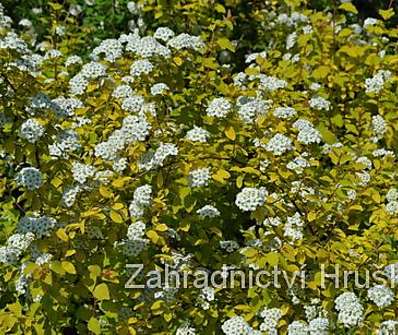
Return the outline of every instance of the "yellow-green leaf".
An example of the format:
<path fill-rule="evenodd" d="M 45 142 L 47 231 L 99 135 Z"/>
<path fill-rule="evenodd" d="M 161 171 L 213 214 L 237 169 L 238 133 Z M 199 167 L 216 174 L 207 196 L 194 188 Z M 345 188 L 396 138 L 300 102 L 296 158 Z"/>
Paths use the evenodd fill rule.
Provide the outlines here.
<path fill-rule="evenodd" d="M 358 14 L 358 11 L 354 5 L 350 2 L 348 2 L 341 4 L 339 7 L 339 9 L 341 9 L 345 11 L 350 12 L 354 14 Z"/>
<path fill-rule="evenodd" d="M 100 322 L 95 318 L 93 317 L 92 316 L 88 322 L 88 329 L 92 332 L 97 335 L 97 334 L 101 334 L 101 327 Z"/>
<path fill-rule="evenodd" d="M 93 292 L 93 295 L 96 299 L 101 300 L 108 300 L 110 299 L 109 290 L 107 285 L 108 284 L 102 283 L 95 287 L 95 288 Z"/>
<path fill-rule="evenodd" d="M 74 265 L 70 262 L 64 261 L 63 260 L 61 264 L 63 268 L 67 273 L 73 274 L 76 274 L 76 270 Z"/>
<path fill-rule="evenodd" d="M 228 127 L 225 131 L 225 136 L 226 134 L 227 138 L 233 141 L 236 139 L 236 135 L 235 131 L 233 127 Z"/>
<path fill-rule="evenodd" d="M 122 216 L 117 212 L 113 210 L 111 210 L 110 215 L 111 218 L 113 222 L 118 223 L 123 223 L 124 221 Z"/>

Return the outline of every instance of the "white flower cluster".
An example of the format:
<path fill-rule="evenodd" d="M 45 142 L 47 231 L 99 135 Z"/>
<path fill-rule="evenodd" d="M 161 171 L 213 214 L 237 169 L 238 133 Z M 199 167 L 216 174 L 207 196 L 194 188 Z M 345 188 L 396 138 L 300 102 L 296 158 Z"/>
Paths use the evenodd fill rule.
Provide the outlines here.
<path fill-rule="evenodd" d="M 260 325 L 260 330 L 263 332 L 267 332 L 267 334 L 277 334 L 277 328 L 279 320 L 282 318 L 282 313 L 280 309 L 276 308 L 264 308 L 260 315 L 263 320 L 261 324 Z"/>
<path fill-rule="evenodd" d="M 389 80 L 392 74 L 390 71 L 380 70 L 372 77 L 365 80 L 366 93 L 373 93 L 378 94 L 383 88 L 384 87 L 385 81 Z"/>
<path fill-rule="evenodd" d="M 285 226 L 284 232 L 284 236 L 285 236 L 292 239 L 293 241 L 300 240 L 303 238 L 303 234 L 302 229 L 304 225 L 304 223 L 301 217 L 300 213 L 296 212 L 293 216 L 288 217 Z"/>
<path fill-rule="evenodd" d="M 57 224 L 56 220 L 53 218 L 45 216 L 24 216 L 19 222 L 17 227 L 17 231 L 22 234 L 30 233 L 34 234 L 36 238 L 40 239 L 44 237 L 49 236 L 56 226 Z"/>
<path fill-rule="evenodd" d="M 170 28 L 164 27 L 160 27 L 158 28 L 157 28 L 153 36 L 154 36 L 154 38 L 158 39 L 164 42 L 166 42 L 168 41 L 175 36 L 175 34 Z"/>
<path fill-rule="evenodd" d="M 182 33 L 172 38 L 168 41 L 168 45 L 173 48 L 178 50 L 185 49 L 192 49 L 198 51 L 199 51 L 205 47 L 205 45 L 203 41 L 202 41 L 200 37 L 190 35 L 185 33 Z"/>
<path fill-rule="evenodd" d="M 260 74 L 256 77 L 258 78 L 260 82 L 259 84 L 259 88 L 261 88 L 271 92 L 275 91 L 279 89 L 284 88 L 288 85 L 286 81 L 272 76 L 268 76 L 263 74 Z"/>
<path fill-rule="evenodd" d="M 243 317 L 239 316 L 236 316 L 229 319 L 222 324 L 221 328 L 224 334 L 227 335 L 260 335 L 261 333 L 255 330 L 253 330 Z"/>
<path fill-rule="evenodd" d="M 386 123 L 382 116 L 380 115 L 374 115 L 372 118 L 372 129 L 375 136 L 379 139 L 383 137 L 386 131 Z"/>
<path fill-rule="evenodd" d="M 396 188 L 391 188 L 388 192 L 386 196 L 386 198 L 387 202 L 385 206 L 386 211 L 391 215 L 397 214 L 398 212 L 398 192 Z"/>
<path fill-rule="evenodd" d="M 167 84 L 163 83 L 157 83 L 152 86 L 150 90 L 151 94 L 155 96 L 157 95 L 161 95 L 165 93 L 165 92 L 169 90 L 169 88 Z"/>
<path fill-rule="evenodd" d="M 176 335 L 196 335 L 196 331 L 195 328 L 191 327 L 189 323 L 185 323 L 176 330 Z"/>
<path fill-rule="evenodd" d="M 74 180 L 81 184 L 85 184 L 86 183 L 87 179 L 92 178 L 95 174 L 96 170 L 93 166 L 77 162 L 73 162 L 72 165 L 72 172 Z"/>
<path fill-rule="evenodd" d="M 394 320 L 386 320 L 388 321 L 383 321 L 380 325 L 377 335 L 397 335 L 398 333 L 398 321 Z"/>
<path fill-rule="evenodd" d="M 328 335 L 329 333 L 329 320 L 326 318 L 321 317 L 317 317 L 310 321 L 308 327 L 309 335 Z"/>
<path fill-rule="evenodd" d="M 264 60 L 267 56 L 266 50 L 262 52 L 258 52 L 249 54 L 245 57 L 245 63 L 248 64 L 254 62 L 252 61 L 256 61 L 257 58 L 264 58 Z"/>
<path fill-rule="evenodd" d="M 33 143 L 37 142 L 44 133 L 45 129 L 42 125 L 35 120 L 33 119 L 28 119 L 21 125 L 20 132 L 20 136 L 28 141 L 28 142 Z"/>
<path fill-rule="evenodd" d="M 393 291 L 389 288 L 383 285 L 376 285 L 369 289 L 367 295 L 370 300 L 376 304 L 379 308 L 383 308 L 389 306 L 395 299 L 395 297 Z"/>
<path fill-rule="evenodd" d="M 152 63 L 146 59 L 140 59 L 142 60 L 138 60 L 134 61 L 130 68 L 130 75 L 134 77 L 138 77 L 144 74 L 144 75 L 148 75 L 149 74 L 153 71 L 154 67 Z"/>
<path fill-rule="evenodd" d="M 293 127 L 299 131 L 298 136 L 297 138 L 299 142 L 304 144 L 319 143 L 321 142 L 321 137 L 320 132 L 313 127 L 312 123 L 307 120 L 302 119 L 298 119 L 293 125 Z"/>
<path fill-rule="evenodd" d="M 178 152 L 178 149 L 176 145 L 169 143 L 161 143 L 155 152 L 150 151 L 144 155 L 138 163 L 140 169 L 148 171 L 155 168 L 163 165 L 165 160 L 170 156 L 177 156 Z"/>
<path fill-rule="evenodd" d="M 297 115 L 297 111 L 294 108 L 290 107 L 278 107 L 274 110 L 273 115 L 276 117 L 283 119 L 289 119 Z"/>
<path fill-rule="evenodd" d="M 77 108 L 82 108 L 83 106 L 83 102 L 76 98 L 66 98 L 62 96 L 52 100 L 52 107 L 57 117 L 68 117 L 74 116 L 74 113 Z"/>
<path fill-rule="evenodd" d="M 126 84 L 122 84 L 122 85 L 117 86 L 112 93 L 112 97 L 119 99 L 122 99 L 130 97 L 133 95 L 133 90 L 130 86 Z"/>
<path fill-rule="evenodd" d="M 294 171 L 299 174 L 302 173 L 305 168 L 310 166 L 310 165 L 306 159 L 304 157 L 300 156 L 298 157 L 296 157 L 286 165 L 287 168 Z"/>
<path fill-rule="evenodd" d="M 75 202 L 77 197 L 81 190 L 81 187 L 78 185 L 74 186 L 72 186 L 66 187 L 62 195 L 62 203 L 64 206 L 69 208 L 72 207 Z"/>
<path fill-rule="evenodd" d="M 335 308 L 338 312 L 338 321 L 344 324 L 347 328 L 356 326 L 360 324 L 363 318 L 364 309 L 356 295 L 352 292 L 345 292 L 338 296 L 335 300 Z"/>
<path fill-rule="evenodd" d="M 0 263 L 11 264 L 15 264 L 27 249 L 28 249 L 35 238 L 34 234 L 29 232 L 25 234 L 14 234 L 9 237 L 5 246 L 0 247 Z"/>
<path fill-rule="evenodd" d="M 129 240 L 133 240 L 137 238 L 143 238 L 145 234 L 146 228 L 146 226 L 144 222 L 140 221 L 137 221 L 129 225 L 127 233 L 127 237 Z"/>
<path fill-rule="evenodd" d="M 16 178 L 16 182 L 20 185 L 27 188 L 28 190 L 32 191 L 38 189 L 42 185 L 43 181 L 41 172 L 37 169 L 33 167 L 26 167 L 22 169 L 21 169 Z"/>
<path fill-rule="evenodd" d="M 98 55 L 103 54 L 105 55 L 104 59 L 110 62 L 114 62 L 123 55 L 123 46 L 121 42 L 119 40 L 115 39 L 106 39 L 102 41 L 98 47 L 94 48 L 90 55 L 92 59 L 96 60 L 98 59 Z"/>
<path fill-rule="evenodd" d="M 293 146 L 292 145 L 292 141 L 286 136 L 282 134 L 278 133 L 272 137 L 268 142 L 265 148 L 268 151 L 273 153 L 274 155 L 279 156 L 286 152 L 290 150 L 292 150 Z"/>
<path fill-rule="evenodd" d="M 241 192 L 237 194 L 235 202 L 239 209 L 243 211 L 255 211 L 258 207 L 264 205 L 265 199 L 268 194 L 267 190 L 263 187 L 259 188 L 249 187 L 244 187 Z"/>
<path fill-rule="evenodd" d="M 76 64 L 81 64 L 83 63 L 82 58 L 76 55 L 72 55 L 67 58 L 64 64 L 65 64 L 65 67 L 69 67 Z"/>
<path fill-rule="evenodd" d="M 236 241 L 230 240 L 223 240 L 225 241 L 220 241 L 220 248 L 224 250 L 225 250 L 230 253 L 234 252 L 234 251 L 239 249 L 239 245 Z"/>
<path fill-rule="evenodd" d="M 384 274 L 394 283 L 398 283 L 398 263 L 388 264 L 384 269 Z"/>
<path fill-rule="evenodd" d="M 289 16 L 288 14 L 284 13 L 278 15 L 277 19 L 277 23 L 282 25 L 286 25 L 290 27 L 297 27 L 297 25 L 308 22 L 308 17 L 301 13 L 297 12 L 291 12 L 293 13 Z"/>
<path fill-rule="evenodd" d="M 95 155 L 102 158 L 106 160 L 114 160 L 118 158 L 118 152 L 124 149 L 128 145 L 136 141 L 144 141 L 148 134 L 151 127 L 147 121 L 145 117 L 141 116 L 130 115 L 123 119 L 123 124 L 121 128 L 113 132 L 107 141 L 97 144 L 95 148 Z"/>
<path fill-rule="evenodd" d="M 193 187 L 197 187 L 208 186 L 209 182 L 211 178 L 211 172 L 210 168 L 200 168 L 189 172 L 189 176 L 190 184 Z"/>
<path fill-rule="evenodd" d="M 196 126 L 193 127 L 193 128 L 186 133 L 186 139 L 193 142 L 197 142 L 206 143 L 209 137 L 210 137 L 210 133 L 206 130 L 200 127 Z"/>
<path fill-rule="evenodd" d="M 137 218 L 143 216 L 144 214 L 145 209 L 151 205 L 152 199 L 152 189 L 151 185 L 142 185 L 135 190 L 134 193 L 132 202 L 130 204 L 129 209 L 131 216 Z"/>
<path fill-rule="evenodd" d="M 81 71 L 72 78 L 69 82 L 69 87 L 71 95 L 80 95 L 84 93 L 90 80 L 97 79 L 106 75 L 106 70 L 105 66 L 100 63 L 96 62 L 91 62 L 83 65 Z"/>
<path fill-rule="evenodd" d="M 196 211 L 197 214 L 202 218 L 206 218 L 206 217 L 210 218 L 214 218 L 219 216 L 221 214 L 218 209 L 211 205 L 206 205 Z"/>
<path fill-rule="evenodd" d="M 232 107 L 231 103 L 226 99 L 224 98 L 214 98 L 210 103 L 206 110 L 207 115 L 213 117 L 223 118 L 224 117 L 231 111 Z"/>
<path fill-rule="evenodd" d="M 74 130 L 67 129 L 59 132 L 54 140 L 54 143 L 48 146 L 49 152 L 52 158 L 62 158 L 67 159 L 70 153 L 72 153 L 81 148 L 78 135 Z"/>
<path fill-rule="evenodd" d="M 149 36 L 141 37 L 136 33 L 132 34 L 126 35 L 125 34 L 121 35 L 119 39 L 120 43 L 127 43 L 125 48 L 127 52 L 132 52 L 143 58 L 148 58 L 157 56 L 166 58 L 170 57 L 171 53 L 170 49 L 169 49 L 157 41 L 155 37 Z"/>
<path fill-rule="evenodd" d="M 123 100 L 121 107 L 124 110 L 133 113 L 140 113 L 144 105 L 145 101 L 143 97 L 138 95 L 130 95 Z"/>
<path fill-rule="evenodd" d="M 324 110 L 328 111 L 330 109 L 331 103 L 327 100 L 325 98 L 318 96 L 314 96 L 316 97 L 311 98 L 309 102 L 311 108 L 313 108 L 317 110 Z"/>
<path fill-rule="evenodd" d="M 263 115 L 267 112 L 270 106 L 271 102 L 270 100 L 264 100 L 257 98 L 253 98 L 242 96 L 237 99 L 238 114 L 241 119 L 246 123 L 252 123 L 258 116 Z"/>
<path fill-rule="evenodd" d="M 303 321 L 293 321 L 288 327 L 288 335 L 308 335 L 308 325 Z"/>

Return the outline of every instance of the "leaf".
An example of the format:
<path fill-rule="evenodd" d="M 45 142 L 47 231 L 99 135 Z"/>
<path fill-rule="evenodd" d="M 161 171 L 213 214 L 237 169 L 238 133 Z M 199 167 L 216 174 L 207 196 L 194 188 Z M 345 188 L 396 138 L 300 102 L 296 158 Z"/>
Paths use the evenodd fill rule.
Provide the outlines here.
<path fill-rule="evenodd" d="M 235 47 L 232 43 L 231 41 L 224 37 L 217 39 L 217 43 L 221 48 L 226 49 L 227 49 L 233 52 L 235 51 Z"/>
<path fill-rule="evenodd" d="M 88 322 L 88 329 L 94 333 L 95 334 L 101 334 L 101 327 L 100 322 L 95 318 L 93 317 L 92 316 Z"/>
<path fill-rule="evenodd" d="M 102 283 L 95 287 L 95 288 L 93 292 L 93 296 L 98 300 L 108 300 L 110 299 L 109 290 L 107 284 L 103 283 Z"/>
<path fill-rule="evenodd" d="M 56 231 L 56 233 L 57 237 L 62 240 L 66 242 L 67 240 L 68 242 L 69 238 L 64 229 L 61 228 Z"/>
<path fill-rule="evenodd" d="M 389 20 L 391 18 L 395 15 L 394 10 L 395 9 L 391 8 L 387 10 L 379 10 L 379 13 L 381 17 L 385 20 Z"/>
<path fill-rule="evenodd" d="M 216 4 L 214 8 L 216 12 L 217 11 L 219 13 L 220 13 L 224 14 L 226 11 L 223 5 L 222 5 L 218 3 L 219 4 Z"/>
<path fill-rule="evenodd" d="M 309 222 L 311 222 L 315 220 L 317 216 L 317 213 L 312 211 L 308 213 L 307 218 Z"/>
<path fill-rule="evenodd" d="M 124 221 L 122 216 L 117 212 L 113 210 L 111 210 L 110 215 L 111 218 L 113 222 L 118 223 L 123 223 Z"/>
<path fill-rule="evenodd" d="M 265 258 L 268 263 L 272 266 L 276 266 L 279 262 L 279 255 L 277 253 L 273 252 L 269 253 L 268 253 Z"/>
<path fill-rule="evenodd" d="M 358 11 L 354 5 L 350 2 L 348 2 L 341 4 L 338 8 L 348 12 L 355 14 L 358 14 Z"/>
<path fill-rule="evenodd" d="M 213 179 L 221 183 L 225 183 L 225 179 L 229 179 L 231 175 L 230 174 L 229 172 L 223 169 L 219 169 L 215 174 L 212 175 Z"/>
<path fill-rule="evenodd" d="M 72 274 L 76 274 L 76 270 L 74 265 L 71 262 L 63 261 L 62 260 L 61 264 L 64 270 L 68 273 Z"/>
<path fill-rule="evenodd" d="M 226 127 L 225 134 L 227 137 L 229 139 L 233 141 L 236 139 L 236 134 L 234 129 L 232 126 L 227 128 Z"/>
<path fill-rule="evenodd" d="M 105 198 L 110 198 L 114 195 L 113 194 L 109 189 L 102 185 L 99 188 L 99 193 Z"/>
<path fill-rule="evenodd" d="M 156 244 L 159 239 L 159 235 L 154 230 L 150 230 L 146 232 L 146 236 L 154 243 Z"/>

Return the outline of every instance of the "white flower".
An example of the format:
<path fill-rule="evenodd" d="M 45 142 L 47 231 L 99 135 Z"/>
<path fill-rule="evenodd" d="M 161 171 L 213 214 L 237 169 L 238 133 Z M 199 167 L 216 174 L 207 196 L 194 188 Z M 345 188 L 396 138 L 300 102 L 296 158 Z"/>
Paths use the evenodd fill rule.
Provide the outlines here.
<path fill-rule="evenodd" d="M 257 207 L 261 206 L 264 204 L 265 198 L 267 195 L 267 191 L 263 188 L 259 188 L 259 189 L 251 187 L 245 187 L 236 197 L 235 204 L 243 211 L 253 211 L 257 209 Z"/>
<path fill-rule="evenodd" d="M 364 309 L 356 295 L 352 292 L 345 292 L 338 296 L 335 300 L 335 308 L 338 312 L 338 321 L 344 324 L 345 327 L 352 327 L 356 326 L 360 324 L 363 318 Z"/>
<path fill-rule="evenodd" d="M 209 137 L 210 137 L 210 133 L 206 130 L 200 127 L 194 126 L 193 128 L 186 133 L 186 139 L 191 141 L 193 142 L 197 142 L 206 143 Z"/>
<path fill-rule="evenodd" d="M 372 128 L 373 132 L 377 138 L 379 138 L 383 137 L 386 131 L 386 123 L 382 116 L 380 115 L 376 115 L 372 117 Z"/>
<path fill-rule="evenodd" d="M 366 28 L 370 26 L 372 26 L 376 24 L 377 24 L 378 20 L 374 18 L 368 17 L 370 18 L 366 18 L 363 24 L 363 27 Z"/>
<path fill-rule="evenodd" d="M 158 83 L 154 85 L 153 85 L 150 90 L 152 95 L 160 95 L 165 93 L 170 88 L 164 83 Z"/>
<path fill-rule="evenodd" d="M 293 117 L 297 115 L 297 113 L 295 109 L 290 107 L 279 107 L 275 109 L 273 113 L 274 116 L 283 119 L 288 119 Z"/>
<path fill-rule="evenodd" d="M 142 75 L 143 74 L 147 75 L 151 73 L 154 67 L 153 66 L 151 62 L 145 59 L 141 59 L 143 60 L 137 60 L 131 65 L 130 70 L 130 75 L 134 77 L 138 77 Z"/>
<path fill-rule="evenodd" d="M 232 108 L 231 104 L 227 99 L 223 98 L 214 98 L 209 105 L 206 110 L 208 116 L 216 117 L 221 118 L 225 117 L 230 111 Z"/>
<path fill-rule="evenodd" d="M 205 217 L 212 218 L 219 216 L 220 214 L 219 210 L 213 206 L 209 205 L 205 205 L 205 206 L 197 210 L 196 213 L 202 218 L 207 218 Z"/>
<path fill-rule="evenodd" d="M 28 142 L 33 143 L 37 142 L 44 133 L 45 129 L 42 125 L 39 124 L 36 120 L 32 119 L 28 119 L 28 120 L 24 122 L 21 126 L 20 131 L 20 136 L 28 141 Z"/>
<path fill-rule="evenodd" d="M 289 138 L 282 134 L 278 133 L 272 137 L 268 142 L 265 149 L 268 151 L 273 153 L 273 154 L 278 156 L 290 150 L 292 150 L 292 142 Z"/>
<path fill-rule="evenodd" d="M 129 225 L 127 233 L 127 237 L 129 240 L 133 240 L 139 238 L 143 238 L 145 235 L 146 226 L 144 222 L 140 221 L 137 221 Z"/>
<path fill-rule="evenodd" d="M 303 321 L 293 321 L 288 327 L 288 335 L 308 335 L 308 325 Z"/>
<path fill-rule="evenodd" d="M 90 165 L 83 164 L 78 162 L 73 162 L 72 165 L 72 172 L 74 180 L 81 184 L 85 184 L 88 178 L 92 177 L 95 175 L 96 169 Z"/>
<path fill-rule="evenodd" d="M 395 297 L 393 291 L 389 288 L 385 286 L 381 285 L 376 285 L 368 290 L 368 295 L 367 293 L 368 298 L 372 301 L 380 308 L 386 307 L 390 305 L 395 299 Z"/>
<path fill-rule="evenodd" d="M 210 168 L 200 168 L 190 172 L 189 177 L 191 186 L 194 187 L 198 187 L 207 186 L 211 178 L 211 174 Z"/>
<path fill-rule="evenodd" d="M 17 183 L 22 186 L 26 187 L 28 190 L 32 191 L 37 189 L 41 186 L 43 181 L 41 172 L 37 169 L 33 167 L 26 167 L 22 169 L 21 169 L 16 178 Z"/>
<path fill-rule="evenodd" d="M 260 314 L 261 318 L 263 318 L 263 322 L 260 325 L 260 330 L 264 332 L 271 333 L 275 333 L 278 323 L 282 316 L 282 313 L 280 309 L 276 308 L 264 308 L 264 309 Z"/>
<path fill-rule="evenodd" d="M 331 103 L 327 100 L 325 98 L 318 96 L 314 96 L 316 97 L 311 98 L 309 102 L 311 108 L 313 108 L 317 110 L 324 110 L 328 111 L 330 109 Z"/>

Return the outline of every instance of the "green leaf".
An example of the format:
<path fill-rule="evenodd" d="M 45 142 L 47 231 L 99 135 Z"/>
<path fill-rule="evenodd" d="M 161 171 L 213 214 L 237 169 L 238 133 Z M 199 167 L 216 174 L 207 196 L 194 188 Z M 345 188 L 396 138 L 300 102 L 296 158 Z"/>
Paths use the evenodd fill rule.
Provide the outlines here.
<path fill-rule="evenodd" d="M 111 210 L 110 215 L 111 218 L 113 222 L 118 223 L 123 223 L 124 221 L 122 216 L 117 212 L 113 210 Z"/>
<path fill-rule="evenodd" d="M 231 41 L 224 37 L 217 39 L 217 43 L 221 48 L 226 49 L 227 49 L 233 52 L 235 51 L 235 47 L 232 43 Z"/>
<path fill-rule="evenodd" d="M 348 2 L 341 4 L 338 8 L 348 12 L 355 14 L 358 14 L 358 11 L 354 5 L 350 2 Z"/>
<path fill-rule="evenodd" d="M 225 136 L 226 134 L 227 138 L 233 141 L 236 139 L 236 135 L 235 131 L 233 127 L 228 127 L 225 131 Z"/>
<path fill-rule="evenodd" d="M 61 263 L 64 270 L 68 273 L 72 274 L 76 274 L 76 270 L 74 265 L 70 262 L 65 261 L 61 261 L 63 262 Z"/>
<path fill-rule="evenodd" d="M 218 3 L 219 4 L 216 4 L 214 8 L 216 12 L 217 11 L 219 13 L 220 13 L 224 14 L 226 11 L 223 5 L 222 5 Z"/>
<path fill-rule="evenodd" d="M 93 317 L 92 316 L 88 322 L 88 329 L 91 331 L 95 334 L 99 334 L 101 333 L 101 329 L 100 322 L 95 318 Z"/>
<path fill-rule="evenodd" d="M 95 287 L 95 288 L 93 292 L 93 295 L 96 299 L 101 300 L 108 300 L 110 299 L 109 290 L 107 285 L 108 284 L 102 283 Z"/>
<path fill-rule="evenodd" d="M 391 18 L 395 15 L 394 10 L 395 9 L 391 8 L 387 10 L 379 10 L 379 13 L 381 17 L 385 20 L 389 20 Z"/>

